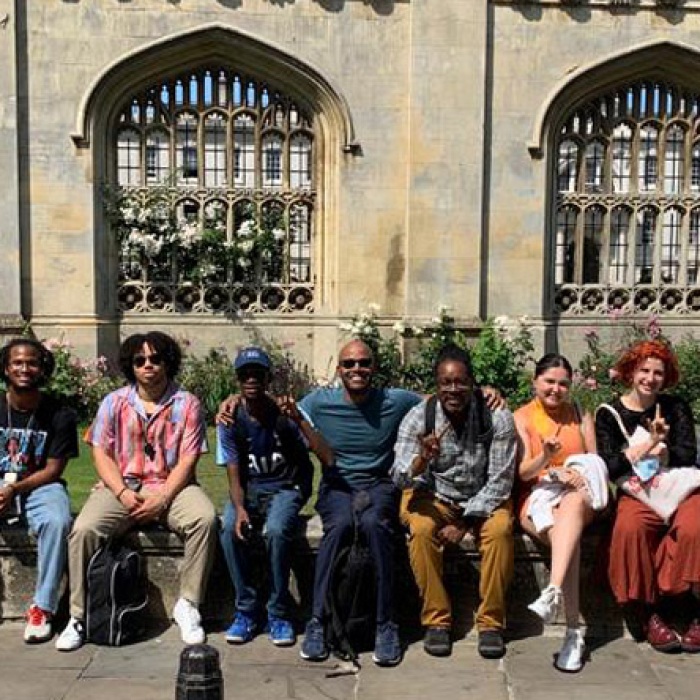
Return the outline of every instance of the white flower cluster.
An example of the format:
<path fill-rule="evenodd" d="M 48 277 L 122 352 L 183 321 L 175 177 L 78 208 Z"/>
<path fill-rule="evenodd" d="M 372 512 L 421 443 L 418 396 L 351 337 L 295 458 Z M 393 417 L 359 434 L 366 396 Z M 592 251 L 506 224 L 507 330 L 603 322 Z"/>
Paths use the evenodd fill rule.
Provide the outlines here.
<path fill-rule="evenodd" d="M 493 323 L 494 327 L 503 338 L 509 341 L 513 341 L 517 339 L 521 333 L 529 324 L 529 317 L 525 315 L 515 318 L 504 315 L 494 317 Z"/>
<path fill-rule="evenodd" d="M 142 231 L 134 227 L 127 238 L 127 242 L 129 246 L 140 248 L 145 255 L 150 258 L 158 256 L 162 251 L 165 241 L 163 238 L 151 233 Z"/>
<path fill-rule="evenodd" d="M 175 243 L 183 249 L 188 250 L 195 246 L 201 240 L 203 232 L 199 225 L 193 222 L 185 221 L 181 221 L 178 228 L 174 230 L 170 236 L 170 242 Z"/>

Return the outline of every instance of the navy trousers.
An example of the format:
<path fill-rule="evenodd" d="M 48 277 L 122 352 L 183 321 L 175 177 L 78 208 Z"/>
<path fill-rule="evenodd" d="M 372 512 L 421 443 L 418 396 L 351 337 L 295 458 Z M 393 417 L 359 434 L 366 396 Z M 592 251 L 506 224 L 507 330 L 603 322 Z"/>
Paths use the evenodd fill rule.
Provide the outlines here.
<path fill-rule="evenodd" d="M 360 531 L 371 551 L 377 572 L 378 591 L 377 598 L 377 624 L 393 620 L 393 580 L 395 544 L 398 527 L 398 514 L 399 492 L 387 477 L 364 489 L 367 494 L 368 503 L 359 516 Z M 324 479 L 320 486 L 316 508 L 322 519 L 323 535 L 319 548 L 316 563 L 312 614 L 319 619 L 323 619 L 325 602 L 330 582 L 333 562 L 340 548 L 352 540 L 354 532 L 354 503 L 359 492 L 340 479 Z"/>

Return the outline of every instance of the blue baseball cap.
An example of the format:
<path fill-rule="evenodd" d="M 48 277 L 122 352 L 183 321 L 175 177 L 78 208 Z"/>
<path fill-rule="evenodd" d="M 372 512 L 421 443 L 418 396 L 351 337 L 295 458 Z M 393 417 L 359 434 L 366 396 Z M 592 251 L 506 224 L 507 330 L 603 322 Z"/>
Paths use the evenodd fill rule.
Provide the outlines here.
<path fill-rule="evenodd" d="M 270 358 L 260 347 L 249 347 L 240 351 L 234 362 L 234 369 L 237 371 L 243 367 L 249 365 L 257 365 L 269 370 L 271 369 L 272 365 Z"/>

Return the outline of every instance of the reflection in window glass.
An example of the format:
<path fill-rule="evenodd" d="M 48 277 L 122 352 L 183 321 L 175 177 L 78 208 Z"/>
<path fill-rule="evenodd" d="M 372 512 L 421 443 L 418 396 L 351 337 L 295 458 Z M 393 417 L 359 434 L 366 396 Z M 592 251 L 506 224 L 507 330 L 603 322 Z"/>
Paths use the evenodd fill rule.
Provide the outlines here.
<path fill-rule="evenodd" d="M 632 147 L 632 130 L 628 124 L 623 123 L 616 126 L 613 133 L 612 150 L 612 179 L 613 191 L 623 193 L 629 192 L 631 179 Z"/>
<path fill-rule="evenodd" d="M 117 140 L 117 176 L 119 185 L 124 186 L 137 186 L 141 184 L 140 179 L 140 136 L 137 131 L 129 129 L 125 129 L 119 132 Z"/>
<path fill-rule="evenodd" d="M 631 218 L 630 212 L 627 208 L 619 207 L 614 209 L 611 215 L 610 236 L 609 281 L 614 284 L 625 284 L 627 281 L 627 260 L 629 245 L 629 233 Z"/>
<path fill-rule="evenodd" d="M 682 191 L 683 185 L 684 157 L 684 131 L 679 126 L 674 125 L 667 131 L 665 148 L 664 163 L 664 191 L 669 194 L 678 194 Z"/>
<path fill-rule="evenodd" d="M 557 222 L 555 252 L 555 280 L 557 284 L 570 283 L 574 281 L 575 250 L 575 241 L 577 212 L 574 207 L 568 206 L 559 210 L 557 217 Z"/>
<path fill-rule="evenodd" d="M 221 187 L 226 186 L 226 122 L 222 114 L 216 113 L 207 116 L 205 123 L 204 159 L 205 177 L 205 185 L 211 187 Z"/>
<path fill-rule="evenodd" d="M 282 185 L 283 162 L 282 149 L 282 138 L 277 134 L 268 134 L 263 139 L 262 155 L 263 161 L 263 187 L 278 187 Z"/>
<path fill-rule="evenodd" d="M 650 284 L 654 281 L 654 251 L 656 231 L 657 212 L 650 208 L 646 208 L 638 215 L 637 226 L 637 239 L 635 253 L 635 274 L 637 283 Z"/>

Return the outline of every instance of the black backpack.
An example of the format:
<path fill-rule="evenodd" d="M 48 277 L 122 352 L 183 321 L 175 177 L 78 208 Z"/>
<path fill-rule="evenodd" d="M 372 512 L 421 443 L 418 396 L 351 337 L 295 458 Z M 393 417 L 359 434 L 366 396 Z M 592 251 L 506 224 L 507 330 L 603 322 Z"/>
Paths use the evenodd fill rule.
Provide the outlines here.
<path fill-rule="evenodd" d="M 143 634 L 145 623 L 144 611 L 148 601 L 142 557 L 138 552 L 118 541 L 110 540 L 96 551 L 90 560 L 87 570 L 86 633 L 87 640 L 99 645 L 120 646 L 137 640 Z"/>
<path fill-rule="evenodd" d="M 359 523 L 359 515 L 370 504 L 366 492 L 358 492 L 353 504 L 354 522 L 354 534 L 352 542 L 340 548 L 333 563 L 325 609 L 325 637 L 330 650 L 340 659 L 356 661 L 360 652 L 370 650 L 374 647 L 376 624 L 377 575 L 371 551 L 360 534 Z"/>

